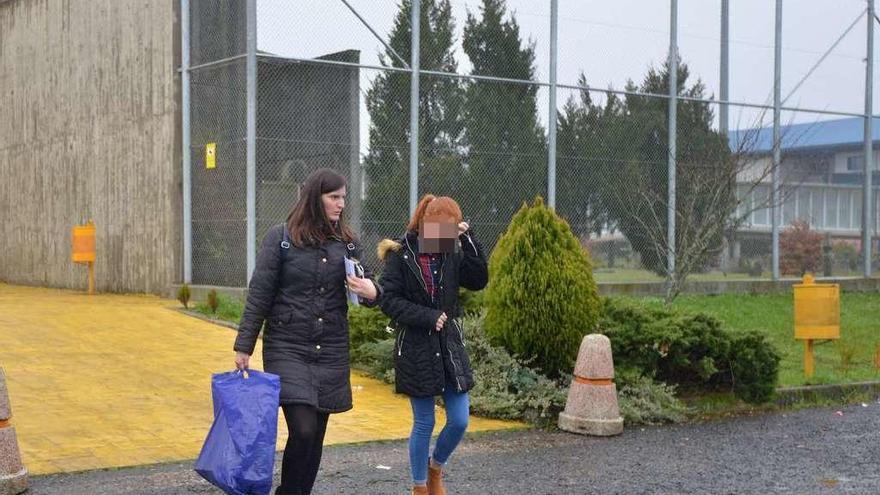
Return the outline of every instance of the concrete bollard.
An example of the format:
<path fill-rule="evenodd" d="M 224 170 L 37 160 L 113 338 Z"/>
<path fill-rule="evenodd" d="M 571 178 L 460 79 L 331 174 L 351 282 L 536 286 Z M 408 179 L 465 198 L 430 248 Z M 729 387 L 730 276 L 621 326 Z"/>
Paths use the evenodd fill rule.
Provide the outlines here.
<path fill-rule="evenodd" d="M 560 415 L 558 425 L 560 429 L 575 433 L 599 436 L 608 436 L 620 434 L 623 430 L 623 419 L 619 413 L 616 387 L 613 381 L 614 369 L 610 341 L 606 336 L 599 334 L 591 334 L 584 337 L 581 344 L 565 409 Z"/>
<path fill-rule="evenodd" d="M 27 490 L 28 484 L 28 474 L 26 469 L 22 464 L 14 427 L 10 423 L 12 413 L 3 370 L 0 367 L 0 495 L 17 495 Z"/>

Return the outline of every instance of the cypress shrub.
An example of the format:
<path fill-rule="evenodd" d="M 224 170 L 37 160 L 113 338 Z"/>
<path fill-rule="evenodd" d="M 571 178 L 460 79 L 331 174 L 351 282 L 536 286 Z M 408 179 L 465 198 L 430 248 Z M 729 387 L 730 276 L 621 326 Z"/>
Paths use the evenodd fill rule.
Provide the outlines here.
<path fill-rule="evenodd" d="M 485 294 L 486 317 L 485 322 L 486 333 L 494 344 L 502 346 L 552 377 L 571 372 L 582 337 L 594 330 L 599 316 L 600 302 L 592 273 L 592 266 L 588 254 L 571 231 L 569 225 L 546 206 L 539 196 L 531 206 L 524 205 L 512 219 L 507 231 L 500 239 L 491 257 L 489 265 L 490 281 Z"/>

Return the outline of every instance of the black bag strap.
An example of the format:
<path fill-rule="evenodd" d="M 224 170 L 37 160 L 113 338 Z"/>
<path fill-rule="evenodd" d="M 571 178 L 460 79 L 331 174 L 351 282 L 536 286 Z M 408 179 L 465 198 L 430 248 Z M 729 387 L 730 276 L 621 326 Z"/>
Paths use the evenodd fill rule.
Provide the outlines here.
<path fill-rule="evenodd" d="M 283 225 L 283 236 L 282 240 L 280 244 L 281 252 L 281 258 L 282 265 L 285 258 L 286 252 L 291 246 L 291 239 L 290 234 L 286 225 Z M 354 242 L 350 242 L 346 244 L 347 256 L 351 259 L 356 259 L 357 247 Z"/>
<path fill-rule="evenodd" d="M 278 280 L 280 285 L 281 276 L 283 269 L 284 262 L 286 258 L 287 252 L 291 246 L 291 238 L 287 226 L 283 224 L 283 229 L 282 240 L 280 243 L 280 254 L 278 267 Z"/>

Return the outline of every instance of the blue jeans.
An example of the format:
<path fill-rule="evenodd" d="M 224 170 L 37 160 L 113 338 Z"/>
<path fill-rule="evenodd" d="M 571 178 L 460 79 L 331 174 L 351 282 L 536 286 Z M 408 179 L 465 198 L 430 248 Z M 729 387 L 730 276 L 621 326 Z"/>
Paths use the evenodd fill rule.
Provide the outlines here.
<path fill-rule="evenodd" d="M 411 398 L 409 398 L 412 406 L 414 421 L 409 443 L 410 466 L 414 484 L 425 484 L 427 480 L 428 458 L 431 437 L 435 423 L 435 397 Z M 447 384 L 443 393 L 447 421 L 436 442 L 433 455 L 434 460 L 441 465 L 445 464 L 463 437 L 468 425 L 469 413 L 469 397 L 467 393 L 458 393 L 454 385 Z"/>

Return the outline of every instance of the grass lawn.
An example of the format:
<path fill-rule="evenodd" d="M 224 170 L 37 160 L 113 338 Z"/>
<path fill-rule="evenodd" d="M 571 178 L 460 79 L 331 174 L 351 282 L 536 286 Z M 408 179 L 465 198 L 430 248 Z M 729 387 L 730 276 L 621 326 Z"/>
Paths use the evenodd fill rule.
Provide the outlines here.
<path fill-rule="evenodd" d="M 804 343 L 793 338 L 793 302 L 791 294 L 728 294 L 713 296 L 681 295 L 673 304 L 678 308 L 693 311 L 701 311 L 716 316 L 732 331 L 758 330 L 768 336 L 782 355 L 779 377 L 779 386 L 786 386 L 880 380 L 880 370 L 875 369 L 873 361 L 875 350 L 880 343 L 880 293 L 843 293 L 841 303 L 841 340 L 815 345 L 815 374 L 809 381 L 803 376 L 803 361 Z"/>
<path fill-rule="evenodd" d="M 778 386 L 788 386 L 880 380 L 880 373 L 873 364 L 875 350 L 880 343 L 880 293 L 843 293 L 841 304 L 841 340 L 832 342 L 826 341 L 815 345 L 815 374 L 809 381 L 803 376 L 803 342 L 793 339 L 793 303 L 791 294 L 727 294 L 714 296 L 698 295 L 680 295 L 674 303 L 675 307 L 683 310 L 705 312 L 719 318 L 727 329 L 734 331 L 757 330 L 767 335 L 782 355 Z M 238 323 L 243 307 L 242 302 L 220 295 L 218 310 L 214 315 L 204 302 L 197 302 L 195 310 L 212 317 Z M 662 304 L 661 299 L 649 299 L 657 304 Z"/>
<path fill-rule="evenodd" d="M 237 324 L 239 323 L 244 307 L 243 301 L 220 294 L 218 296 L 218 306 L 216 312 L 213 312 L 205 301 L 199 301 L 194 305 L 190 303 L 190 307 L 196 311 L 210 317 L 231 322 Z"/>

